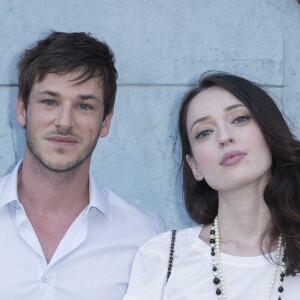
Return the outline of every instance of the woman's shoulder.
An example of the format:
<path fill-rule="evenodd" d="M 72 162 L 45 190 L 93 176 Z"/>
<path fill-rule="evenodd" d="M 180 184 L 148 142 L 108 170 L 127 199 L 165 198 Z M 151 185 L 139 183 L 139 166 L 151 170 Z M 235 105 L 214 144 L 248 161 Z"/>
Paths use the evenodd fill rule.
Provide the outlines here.
<path fill-rule="evenodd" d="M 139 250 L 140 253 L 148 254 L 152 256 L 168 256 L 169 254 L 172 235 L 172 231 L 166 231 L 154 237 L 141 246 Z M 199 225 L 176 231 L 175 245 L 175 249 L 183 247 L 185 245 L 190 245 L 193 241 L 198 239 L 200 230 L 204 226 L 200 225 Z"/>
<path fill-rule="evenodd" d="M 172 235 L 172 231 L 167 231 L 156 236 L 140 247 L 135 257 L 132 268 L 128 290 L 123 300 L 152 299 L 160 299 L 165 287 L 168 269 L 170 249 Z M 179 230 L 176 237 L 175 244 L 175 262 L 179 258 L 184 259 L 184 255 L 177 256 L 177 253 L 185 253 L 179 249 L 187 248 L 184 246 L 197 237 L 201 229 L 201 226 L 196 226 L 187 229 Z"/>

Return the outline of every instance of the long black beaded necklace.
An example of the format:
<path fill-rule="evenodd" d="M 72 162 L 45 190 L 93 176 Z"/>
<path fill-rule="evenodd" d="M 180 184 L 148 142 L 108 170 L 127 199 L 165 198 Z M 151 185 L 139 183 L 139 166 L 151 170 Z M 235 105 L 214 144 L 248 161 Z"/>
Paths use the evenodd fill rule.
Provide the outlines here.
<path fill-rule="evenodd" d="M 218 298 L 223 300 L 227 300 L 227 294 L 225 288 L 221 263 L 220 256 L 219 231 L 218 225 L 218 221 L 217 217 L 215 217 L 213 225 L 210 231 L 210 241 L 212 261 L 214 276 L 213 282 L 215 286 L 216 290 L 216 294 Z M 285 276 L 285 264 L 283 260 L 283 256 L 282 239 L 279 235 L 278 242 L 277 252 L 276 254 L 275 265 L 273 270 L 271 283 L 269 287 L 267 299 L 270 300 L 273 292 L 274 285 L 279 267 L 280 262 L 280 283 L 278 289 L 278 300 L 282 299 L 281 297 L 284 290 L 283 285 L 284 280 Z"/>

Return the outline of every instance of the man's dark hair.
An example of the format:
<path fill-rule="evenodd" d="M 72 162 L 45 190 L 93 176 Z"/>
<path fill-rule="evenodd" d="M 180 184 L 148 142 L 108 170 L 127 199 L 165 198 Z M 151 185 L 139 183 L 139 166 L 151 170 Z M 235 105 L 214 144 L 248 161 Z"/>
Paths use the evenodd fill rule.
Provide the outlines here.
<path fill-rule="evenodd" d="M 117 87 L 116 82 L 118 74 L 114 64 L 114 56 L 109 46 L 93 37 L 90 34 L 82 32 L 69 33 L 52 31 L 45 39 L 38 41 L 36 45 L 30 49 L 26 49 L 22 55 L 18 64 L 19 76 L 19 94 L 24 104 L 25 110 L 27 109 L 29 97 L 32 87 L 35 82 L 41 82 L 48 73 L 61 74 L 65 74 L 75 71 L 81 71 L 80 75 L 73 80 L 78 84 L 82 83 L 92 78 L 99 77 L 104 90 L 104 118 L 113 110 Z"/>

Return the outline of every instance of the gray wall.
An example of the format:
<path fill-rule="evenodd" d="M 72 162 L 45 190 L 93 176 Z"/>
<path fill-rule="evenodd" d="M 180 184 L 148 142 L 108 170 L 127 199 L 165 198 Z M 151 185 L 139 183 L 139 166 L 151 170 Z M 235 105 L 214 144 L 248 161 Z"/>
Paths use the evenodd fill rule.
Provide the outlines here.
<path fill-rule="evenodd" d="M 265 85 L 276 100 L 283 113 L 287 116 L 295 134 L 300 138 L 300 50 L 300 6 L 296 0 L 213 0 L 209 1 L 199 0 L 94 0 L 31 0 L 27 1 L 9 0 L 2 0 L 0 14 L 0 99 L 1 103 L 0 116 L 0 175 L 6 174 L 22 156 L 24 145 L 24 130 L 16 123 L 15 110 L 17 91 L 16 63 L 20 53 L 38 39 L 44 37 L 51 29 L 61 31 L 86 31 L 107 42 L 115 52 L 119 74 L 117 99 L 111 131 L 108 137 L 100 139 L 92 160 L 92 169 L 101 182 L 122 196 L 151 210 L 164 217 L 169 228 L 182 228 L 191 224 L 185 213 L 181 198 L 180 181 L 176 181 L 179 158 L 178 147 L 173 151 L 179 102 L 184 93 L 196 82 L 201 73 L 211 69 L 229 71 L 246 77 Z"/>

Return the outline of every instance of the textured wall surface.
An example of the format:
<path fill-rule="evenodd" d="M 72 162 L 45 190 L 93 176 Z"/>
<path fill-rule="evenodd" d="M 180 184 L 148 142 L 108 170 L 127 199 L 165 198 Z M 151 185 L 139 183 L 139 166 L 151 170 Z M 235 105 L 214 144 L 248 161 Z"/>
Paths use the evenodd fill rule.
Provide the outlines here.
<path fill-rule="evenodd" d="M 197 0 L 97 0 L 52 0 L 38 1 L 2 0 L 0 14 L 0 99 L 1 103 L 0 116 L 0 175 L 6 174 L 22 156 L 24 145 L 24 130 L 16 123 L 15 110 L 17 94 L 17 80 L 16 63 L 21 52 L 38 39 L 44 37 L 51 29 L 59 31 L 85 31 L 108 43 L 115 53 L 119 75 L 117 100 L 110 134 L 105 138 L 99 140 L 92 162 L 92 169 L 101 182 L 122 196 L 151 210 L 164 217 L 169 228 L 183 228 L 190 224 L 181 199 L 180 181 L 176 181 L 178 169 L 179 157 L 178 149 L 174 147 L 178 109 L 180 100 L 184 94 L 197 80 L 202 73 L 208 70 L 221 70 L 233 72 L 263 84 L 269 89 L 282 111 L 287 117 L 294 133 L 300 138 L 300 6 L 296 0 L 230 0 L 215 0 L 211 1 Z"/>

